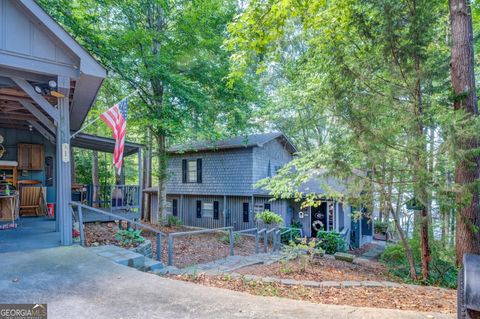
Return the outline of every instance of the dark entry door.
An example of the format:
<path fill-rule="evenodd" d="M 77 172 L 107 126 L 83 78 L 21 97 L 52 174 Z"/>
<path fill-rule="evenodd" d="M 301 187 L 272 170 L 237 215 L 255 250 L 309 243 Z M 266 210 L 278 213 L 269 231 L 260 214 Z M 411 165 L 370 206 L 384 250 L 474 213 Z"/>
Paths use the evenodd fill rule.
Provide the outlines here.
<path fill-rule="evenodd" d="M 327 218 L 326 211 L 327 213 L 327 204 L 326 202 L 322 202 L 318 207 L 311 207 L 311 231 L 312 237 L 317 237 L 317 231 L 322 230 L 326 230 Z"/>

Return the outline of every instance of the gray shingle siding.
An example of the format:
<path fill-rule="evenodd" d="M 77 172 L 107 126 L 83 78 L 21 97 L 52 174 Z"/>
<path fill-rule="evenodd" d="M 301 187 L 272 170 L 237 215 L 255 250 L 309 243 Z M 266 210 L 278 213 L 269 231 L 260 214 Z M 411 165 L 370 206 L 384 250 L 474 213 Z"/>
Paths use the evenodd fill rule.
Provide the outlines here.
<path fill-rule="evenodd" d="M 286 164 L 291 161 L 293 157 L 281 143 L 276 139 L 267 143 L 260 147 L 253 147 L 253 184 L 262 179 L 269 177 L 268 175 L 269 171 L 273 177 L 274 176 L 277 168 L 283 167 Z M 255 194 L 262 194 L 267 195 L 269 192 L 263 189 L 254 189 Z"/>
<path fill-rule="evenodd" d="M 209 195 L 252 195 L 252 148 L 239 148 L 241 149 L 225 150 L 210 152 L 203 152 L 183 154 L 171 154 L 169 158 L 168 169 L 169 178 L 167 184 L 167 194 L 174 194 Z M 202 183 L 182 183 L 182 159 L 193 160 L 202 158 Z"/>

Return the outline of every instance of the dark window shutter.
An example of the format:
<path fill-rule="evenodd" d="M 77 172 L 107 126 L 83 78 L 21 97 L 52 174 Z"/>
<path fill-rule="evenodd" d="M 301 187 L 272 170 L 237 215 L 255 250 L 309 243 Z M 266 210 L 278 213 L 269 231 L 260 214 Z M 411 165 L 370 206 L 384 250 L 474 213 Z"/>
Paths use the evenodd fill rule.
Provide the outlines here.
<path fill-rule="evenodd" d="M 244 222 L 248 223 L 249 221 L 249 203 L 247 202 L 245 203 L 243 203 L 243 222 Z"/>
<path fill-rule="evenodd" d="M 202 159 L 197 159 L 197 183 L 202 183 Z"/>
<path fill-rule="evenodd" d="M 172 204 L 172 212 L 173 216 L 178 216 L 178 203 L 177 199 L 173 199 Z"/>
<path fill-rule="evenodd" d="M 182 183 L 186 183 L 187 181 L 187 161 L 188 160 L 184 159 L 182 161 Z"/>
<path fill-rule="evenodd" d="M 217 220 L 219 219 L 219 203 L 218 201 L 214 201 L 213 204 L 213 218 Z"/>
<path fill-rule="evenodd" d="M 202 217 L 201 214 L 201 202 L 202 201 L 198 200 L 196 202 L 196 216 L 197 218 L 201 218 Z"/>
<path fill-rule="evenodd" d="M 264 210 L 269 210 L 270 212 L 271 208 L 271 204 L 269 203 L 265 203 L 264 206 Z"/>

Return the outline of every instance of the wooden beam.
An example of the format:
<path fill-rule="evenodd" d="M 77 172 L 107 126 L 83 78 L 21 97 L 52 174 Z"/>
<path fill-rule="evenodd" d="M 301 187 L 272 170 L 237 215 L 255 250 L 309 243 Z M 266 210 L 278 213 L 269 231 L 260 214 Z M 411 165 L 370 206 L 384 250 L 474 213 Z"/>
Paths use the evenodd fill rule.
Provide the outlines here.
<path fill-rule="evenodd" d="M 36 121 L 28 120 L 27 122 L 36 130 L 43 136 L 53 144 L 55 145 L 56 141 L 55 142 L 55 137 L 39 123 Z"/>
<path fill-rule="evenodd" d="M 31 85 L 25 80 L 20 78 L 12 77 L 11 79 L 36 103 L 51 117 L 57 122 L 59 121 L 59 111 L 52 106 L 44 97 L 37 93 Z"/>
<path fill-rule="evenodd" d="M 41 122 L 47 127 L 50 132 L 55 132 L 55 126 L 53 122 L 32 104 L 29 102 L 25 100 L 19 100 L 19 103 L 32 114 Z"/>
<path fill-rule="evenodd" d="M 15 120 L 36 120 L 36 119 L 33 115 L 20 113 L 12 113 L 0 112 L 1 116 L 6 118 L 10 120 L 12 119 Z"/>

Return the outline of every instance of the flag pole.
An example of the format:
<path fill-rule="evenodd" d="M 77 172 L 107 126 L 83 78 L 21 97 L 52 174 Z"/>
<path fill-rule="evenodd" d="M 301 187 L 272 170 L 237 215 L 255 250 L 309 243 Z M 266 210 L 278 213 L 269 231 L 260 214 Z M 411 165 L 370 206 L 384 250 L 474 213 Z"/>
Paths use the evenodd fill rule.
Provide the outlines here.
<path fill-rule="evenodd" d="M 83 131 L 88 127 L 95 123 L 99 118 L 100 120 L 100 116 L 99 116 L 87 124 L 70 136 L 70 137 L 72 140 L 75 136 Z M 137 88 L 137 89 L 126 96 L 119 101 L 121 101 L 127 99 L 139 91 L 139 88 Z"/>

